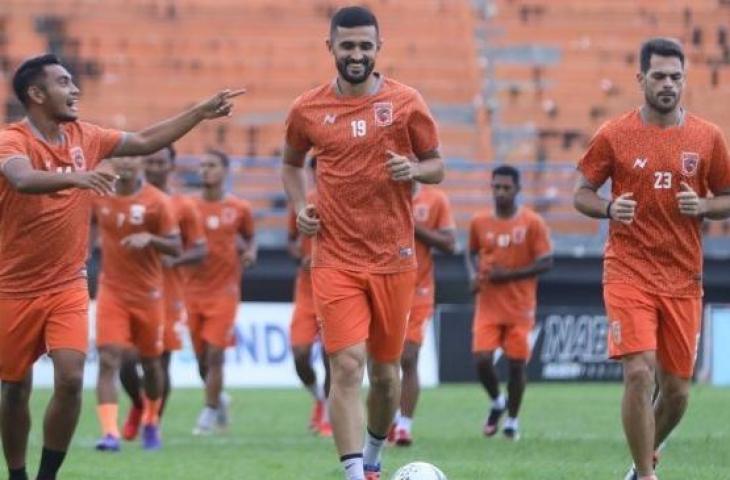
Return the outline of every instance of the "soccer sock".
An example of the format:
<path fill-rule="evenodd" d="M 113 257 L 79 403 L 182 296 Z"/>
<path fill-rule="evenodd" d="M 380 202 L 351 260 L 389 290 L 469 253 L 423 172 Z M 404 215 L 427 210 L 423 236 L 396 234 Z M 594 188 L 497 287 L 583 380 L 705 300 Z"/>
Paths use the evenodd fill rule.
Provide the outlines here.
<path fill-rule="evenodd" d="M 399 418 L 398 416 L 397 427 L 398 429 L 402 429 L 410 433 L 412 426 L 413 419 L 405 416 L 400 416 Z"/>
<path fill-rule="evenodd" d="M 159 414 L 162 403 L 162 398 L 158 398 L 157 400 L 151 400 L 145 397 L 143 399 L 142 425 L 159 425 Z"/>
<path fill-rule="evenodd" d="M 515 430 L 519 429 L 519 423 L 517 418 L 515 417 L 507 417 L 504 424 L 504 428 L 511 428 Z"/>
<path fill-rule="evenodd" d="M 363 463 L 370 466 L 379 465 L 381 453 L 387 436 L 380 437 L 373 434 L 369 428 L 367 428 L 364 451 L 363 452 Z"/>
<path fill-rule="evenodd" d="M 103 435 L 111 435 L 118 438 L 120 437 L 117 421 L 118 415 L 118 404 L 101 404 L 97 406 L 97 412 Z"/>
<path fill-rule="evenodd" d="M 25 466 L 22 467 L 17 469 L 8 469 L 9 474 L 8 479 L 11 480 L 28 480 L 28 477 Z"/>
<path fill-rule="evenodd" d="M 56 475 L 64 460 L 66 452 L 51 450 L 45 447 L 43 447 L 37 480 L 56 480 Z"/>
<path fill-rule="evenodd" d="M 363 454 L 357 453 L 340 456 L 340 461 L 344 470 L 346 480 L 365 480 L 363 462 Z"/>
<path fill-rule="evenodd" d="M 500 410 L 506 408 L 506 398 L 504 394 L 502 392 L 497 398 L 493 400 L 492 404 L 492 408 Z"/>

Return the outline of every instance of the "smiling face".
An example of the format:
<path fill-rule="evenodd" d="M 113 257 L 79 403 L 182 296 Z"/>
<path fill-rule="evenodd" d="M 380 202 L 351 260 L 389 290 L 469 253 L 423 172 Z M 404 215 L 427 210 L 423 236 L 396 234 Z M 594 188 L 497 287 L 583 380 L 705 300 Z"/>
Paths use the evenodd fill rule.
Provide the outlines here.
<path fill-rule="evenodd" d="M 646 104 L 660 114 L 668 114 L 674 111 L 679 105 L 685 81 L 685 73 L 681 60 L 674 56 L 661 56 L 654 53 L 650 59 L 650 66 L 646 73 L 639 73 L 638 78 L 644 93 Z"/>
<path fill-rule="evenodd" d="M 78 120 L 78 103 L 80 91 L 74 83 L 70 73 L 61 64 L 45 65 L 43 78 L 29 88 L 28 93 L 32 103 L 38 105 L 49 116 L 59 122 L 68 122 Z"/>
<path fill-rule="evenodd" d="M 332 33 L 331 37 L 327 42 L 328 48 L 334 57 L 337 70 L 342 79 L 351 84 L 360 84 L 366 81 L 373 72 L 377 55 L 380 48 L 380 41 L 377 28 L 373 25 L 348 28 L 338 26 Z"/>

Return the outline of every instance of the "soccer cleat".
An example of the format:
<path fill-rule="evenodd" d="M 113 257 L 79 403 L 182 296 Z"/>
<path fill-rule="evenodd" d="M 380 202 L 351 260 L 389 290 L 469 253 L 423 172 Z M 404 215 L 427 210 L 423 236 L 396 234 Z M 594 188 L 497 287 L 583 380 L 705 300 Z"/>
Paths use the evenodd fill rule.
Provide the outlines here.
<path fill-rule="evenodd" d="M 319 424 L 318 433 L 320 437 L 326 437 L 328 438 L 333 436 L 333 432 L 331 423 L 325 420 L 324 420 Z"/>
<path fill-rule="evenodd" d="M 505 408 L 499 409 L 495 408 L 491 408 L 483 428 L 483 434 L 488 437 L 490 437 L 496 434 L 499 428 L 499 422 L 501 418 L 505 411 Z"/>
<path fill-rule="evenodd" d="M 219 410 L 208 407 L 204 407 L 199 416 L 196 425 L 193 429 L 192 434 L 198 436 L 208 436 L 216 433 L 216 426 L 218 411 Z"/>
<path fill-rule="evenodd" d="M 121 447 L 120 439 L 110 434 L 106 434 L 100 439 L 96 442 L 95 448 L 97 451 L 112 452 L 116 452 L 120 451 Z"/>
<path fill-rule="evenodd" d="M 365 480 L 380 480 L 381 476 L 381 467 L 378 463 L 378 465 L 364 465 L 364 470 Z"/>
<path fill-rule="evenodd" d="M 513 441 L 518 441 L 520 438 L 520 434 L 518 429 L 513 427 L 506 427 L 503 429 L 503 433 L 506 438 Z"/>
<path fill-rule="evenodd" d="M 310 416 L 309 425 L 309 429 L 313 432 L 318 432 L 319 428 L 324 416 L 325 402 L 321 400 L 317 400 L 313 405 L 312 410 Z"/>
<path fill-rule="evenodd" d="M 387 435 L 387 441 L 386 439 L 387 444 L 392 445 L 394 445 L 396 440 L 396 423 L 393 423 L 390 428 Z"/>
<path fill-rule="evenodd" d="M 227 431 L 230 425 L 230 407 L 232 403 L 232 397 L 228 394 L 226 392 L 222 392 L 219 398 L 219 406 L 217 410 L 216 421 L 216 427 L 219 432 L 223 432 Z"/>
<path fill-rule="evenodd" d="M 143 426 L 142 439 L 142 448 L 145 450 L 159 450 L 162 446 L 160 435 L 159 426 L 150 424 Z"/>
<path fill-rule="evenodd" d="M 142 409 L 134 406 L 132 406 L 128 412 L 128 414 L 122 430 L 122 438 L 127 441 L 132 441 L 136 438 L 138 434 L 142 416 Z"/>
<path fill-rule="evenodd" d="M 413 443 L 413 439 L 410 431 L 403 428 L 396 428 L 395 430 L 394 441 L 395 445 L 405 447 L 409 446 Z"/>

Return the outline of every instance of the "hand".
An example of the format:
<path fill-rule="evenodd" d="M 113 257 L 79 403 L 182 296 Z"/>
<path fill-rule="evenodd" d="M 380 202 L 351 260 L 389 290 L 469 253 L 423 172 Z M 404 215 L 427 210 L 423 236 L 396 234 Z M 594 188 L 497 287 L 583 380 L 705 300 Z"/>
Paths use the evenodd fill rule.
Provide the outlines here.
<path fill-rule="evenodd" d="M 175 268 L 177 265 L 177 260 L 175 257 L 168 255 L 162 255 L 161 260 L 163 267 L 169 269 Z"/>
<path fill-rule="evenodd" d="M 309 236 L 315 235 L 320 230 L 320 221 L 316 209 L 316 205 L 309 204 L 300 210 L 297 216 L 297 227 L 302 234 Z"/>
<path fill-rule="evenodd" d="M 118 176 L 112 173 L 103 171 L 84 171 L 82 172 L 73 172 L 69 174 L 77 188 L 84 189 L 89 189 L 102 196 L 109 195 L 114 193 L 114 186 Z"/>
<path fill-rule="evenodd" d="M 126 248 L 138 250 L 143 249 L 149 246 L 152 241 L 153 237 L 152 233 L 146 232 L 138 232 L 130 235 L 124 238 L 120 241 L 121 245 Z"/>
<path fill-rule="evenodd" d="M 243 268 L 249 268 L 255 264 L 257 260 L 257 254 L 255 250 L 249 249 L 244 251 L 240 258 Z"/>
<path fill-rule="evenodd" d="M 615 220 L 627 225 L 632 223 L 634 219 L 637 202 L 631 199 L 634 193 L 624 193 L 614 200 L 610 207 L 609 216 L 612 220 Z"/>
<path fill-rule="evenodd" d="M 683 215 L 691 217 L 700 217 L 706 213 L 706 199 L 700 198 L 696 192 L 684 181 L 681 184 L 681 191 L 676 195 L 680 212 Z"/>
<path fill-rule="evenodd" d="M 389 159 L 386 161 L 386 165 L 389 170 L 392 180 L 399 182 L 406 182 L 415 180 L 419 172 L 419 163 L 413 162 L 406 157 L 388 150 Z"/>
<path fill-rule="evenodd" d="M 220 92 L 211 98 L 199 104 L 195 107 L 204 119 L 213 119 L 225 116 L 230 116 L 234 105 L 230 100 L 247 92 L 245 89 L 234 90 L 232 91 L 228 89 Z"/>
<path fill-rule="evenodd" d="M 488 276 L 489 281 L 493 283 L 504 283 L 511 280 L 512 278 L 511 272 L 507 269 L 494 265 L 490 270 Z"/>

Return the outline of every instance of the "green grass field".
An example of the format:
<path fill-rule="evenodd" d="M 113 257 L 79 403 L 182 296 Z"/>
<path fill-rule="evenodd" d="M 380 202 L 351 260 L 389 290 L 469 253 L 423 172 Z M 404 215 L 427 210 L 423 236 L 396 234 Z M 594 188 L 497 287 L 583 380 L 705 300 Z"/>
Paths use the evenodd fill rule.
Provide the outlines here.
<path fill-rule="evenodd" d="M 515 444 L 498 437 L 486 440 L 480 433 L 487 402 L 477 385 L 444 387 L 424 391 L 414 427 L 415 444 L 407 449 L 388 448 L 385 453 L 384 480 L 389 478 L 398 466 L 418 459 L 436 464 L 453 480 L 468 479 L 501 480 L 622 479 L 629 462 L 619 422 L 619 385 L 533 385 L 528 390 L 521 422 L 523 438 Z M 298 390 L 233 390 L 233 429 L 224 436 L 203 438 L 193 437 L 191 431 L 201 400 L 201 392 L 194 390 L 175 391 L 164 421 L 164 450 L 152 453 L 142 451 L 137 443 L 125 444 L 121 454 L 102 454 L 94 451 L 93 446 L 98 434 L 93 395 L 87 393 L 81 423 L 60 478 L 78 480 L 174 479 L 183 480 L 249 480 L 342 479 L 332 440 L 313 437 L 305 430 L 310 404 L 306 392 Z M 713 480 L 730 479 L 730 391 L 697 386 L 693 391 L 688 414 L 670 442 L 659 469 L 661 480 Z M 33 397 L 34 424 L 29 462 L 30 470 L 35 473 L 41 442 L 40 431 L 42 412 L 50 392 L 38 390 Z"/>

